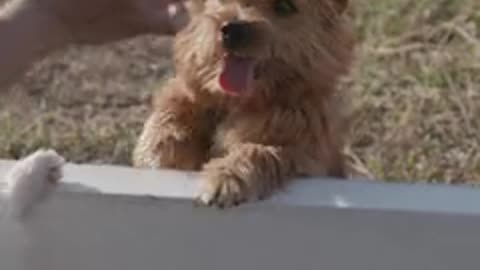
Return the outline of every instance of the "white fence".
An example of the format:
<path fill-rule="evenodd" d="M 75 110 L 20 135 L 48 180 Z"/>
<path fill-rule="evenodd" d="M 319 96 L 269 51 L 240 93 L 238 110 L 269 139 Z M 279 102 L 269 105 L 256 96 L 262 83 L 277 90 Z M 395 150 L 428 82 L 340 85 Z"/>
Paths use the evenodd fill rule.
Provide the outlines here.
<path fill-rule="evenodd" d="M 297 182 L 284 192 L 265 202 L 224 211 L 194 207 L 191 200 L 196 188 L 195 175 L 172 172 L 141 171 L 124 168 L 68 165 L 63 188 L 35 211 L 32 217 L 20 224 L 5 217 L 0 220 L 0 270 L 132 270 L 136 269 L 169 270 L 243 270 L 247 269 L 260 270 L 398 270 L 480 270 L 480 190 L 458 187 L 417 185 L 413 186 L 351 181 L 303 180 Z M 0 161 L 0 179 L 11 163 Z"/>

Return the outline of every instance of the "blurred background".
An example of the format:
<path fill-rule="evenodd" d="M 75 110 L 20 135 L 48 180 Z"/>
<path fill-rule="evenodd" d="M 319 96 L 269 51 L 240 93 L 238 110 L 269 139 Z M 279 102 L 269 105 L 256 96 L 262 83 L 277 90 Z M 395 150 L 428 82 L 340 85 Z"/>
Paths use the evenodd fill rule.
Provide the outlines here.
<path fill-rule="evenodd" d="M 377 178 L 389 181 L 423 181 L 457 183 L 480 183 L 480 0 L 351 0 L 354 5 L 354 21 L 359 42 L 357 60 L 351 74 L 342 84 L 342 90 L 351 93 L 352 100 L 350 141 L 349 154 L 358 165 L 367 169 Z M 143 37 L 137 39 L 103 47 L 82 47 L 55 54 L 37 65 L 23 80 L 7 93 L 0 95 L 0 158 L 19 158 L 41 147 L 53 147 L 73 162 L 129 165 L 131 152 L 149 111 L 151 94 L 171 72 L 169 38 Z"/>

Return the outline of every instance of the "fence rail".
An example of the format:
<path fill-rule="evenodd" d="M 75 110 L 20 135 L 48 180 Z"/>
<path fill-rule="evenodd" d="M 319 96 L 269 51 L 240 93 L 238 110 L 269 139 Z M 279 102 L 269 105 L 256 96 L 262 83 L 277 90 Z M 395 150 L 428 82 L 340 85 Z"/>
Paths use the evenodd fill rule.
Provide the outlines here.
<path fill-rule="evenodd" d="M 182 270 L 242 269 L 287 270 L 299 269 L 358 270 L 426 270 L 479 269 L 478 251 L 480 247 L 480 190 L 467 187 L 455 187 L 440 185 L 408 185 L 355 181 L 339 181 L 312 179 L 298 181 L 286 190 L 268 201 L 228 210 L 196 208 L 192 204 L 197 182 L 195 174 L 166 171 L 158 172 L 106 166 L 87 166 L 67 165 L 65 180 L 60 189 L 26 220 L 19 222 L 1 215 L 5 199 L 0 200 L 0 269 L 11 270 L 143 269 Z M 0 179 L 13 162 L 3 161 L 0 165 Z M 5 192 L 0 192 L 0 197 L 5 197 Z"/>

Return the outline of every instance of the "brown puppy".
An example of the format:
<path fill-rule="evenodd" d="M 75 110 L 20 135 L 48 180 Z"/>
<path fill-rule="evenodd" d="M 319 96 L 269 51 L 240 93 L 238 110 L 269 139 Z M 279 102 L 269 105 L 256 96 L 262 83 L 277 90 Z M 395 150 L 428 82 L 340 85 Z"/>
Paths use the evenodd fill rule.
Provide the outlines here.
<path fill-rule="evenodd" d="M 344 177 L 344 163 L 341 153 L 343 146 L 340 111 L 336 98 L 336 85 L 339 77 L 347 71 L 351 61 L 354 42 L 344 14 L 348 0 L 205 0 L 192 3 L 192 21 L 176 38 L 174 48 L 176 74 L 156 96 L 153 113 L 146 123 L 134 154 L 134 164 L 138 167 L 202 170 L 203 174 L 200 202 L 221 207 L 229 207 L 246 201 L 265 197 L 297 176 L 327 176 Z"/>

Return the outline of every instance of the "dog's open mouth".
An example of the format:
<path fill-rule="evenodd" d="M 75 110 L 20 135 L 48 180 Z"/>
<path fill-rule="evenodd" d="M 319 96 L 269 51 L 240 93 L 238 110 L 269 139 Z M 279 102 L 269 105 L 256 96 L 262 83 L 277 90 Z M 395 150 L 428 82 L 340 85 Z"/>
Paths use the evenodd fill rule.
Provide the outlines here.
<path fill-rule="evenodd" d="M 219 79 L 220 86 L 226 93 L 237 96 L 241 96 L 248 95 L 253 90 L 253 86 L 255 78 L 256 60 L 251 57 L 241 56 L 231 53 L 226 53 L 223 60 L 223 65 Z"/>

